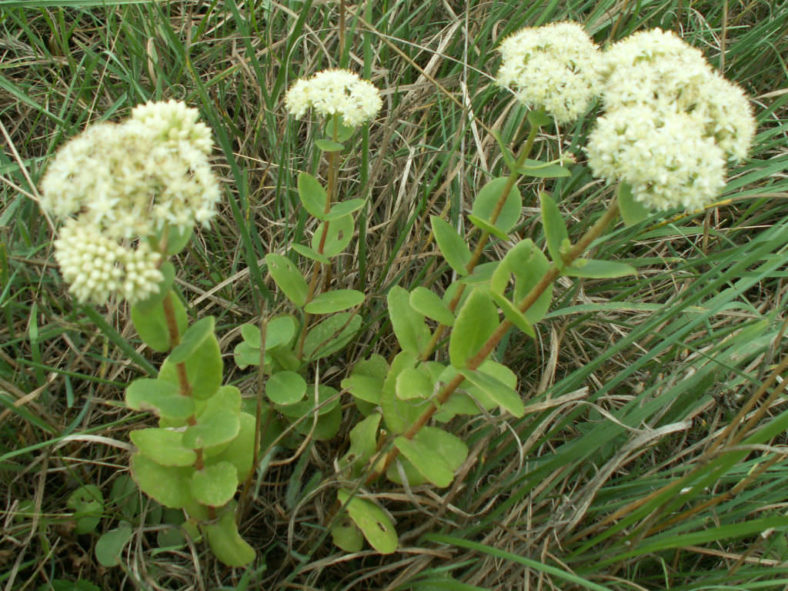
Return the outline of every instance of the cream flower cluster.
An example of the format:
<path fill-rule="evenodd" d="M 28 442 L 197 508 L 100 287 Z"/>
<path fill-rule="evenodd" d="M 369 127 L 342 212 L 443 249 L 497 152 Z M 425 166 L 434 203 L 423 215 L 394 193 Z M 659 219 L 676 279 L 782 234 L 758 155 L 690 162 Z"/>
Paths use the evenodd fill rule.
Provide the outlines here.
<path fill-rule="evenodd" d="M 714 199 L 725 186 L 726 160 L 745 158 L 755 133 L 755 123 L 750 106 L 742 90 L 712 70 L 700 51 L 688 45 L 674 34 L 656 29 L 635 34 L 617 43 L 604 53 L 601 61 L 603 78 L 602 94 L 606 112 L 590 135 L 586 150 L 593 173 L 612 182 L 622 181 L 632 185 L 634 198 L 652 209 L 665 210 L 679 206 L 689 209 L 699 209 Z"/>
<path fill-rule="evenodd" d="M 587 146 L 590 166 L 596 175 L 625 182 L 631 186 L 635 198 L 654 209 L 663 210 L 675 207 L 678 203 L 691 210 L 703 207 L 711 196 L 717 195 L 724 186 L 725 163 L 722 150 L 711 138 L 704 136 L 701 123 L 689 115 L 679 112 L 666 112 L 660 117 L 654 117 L 650 106 L 637 105 L 614 110 L 599 118 Z"/>
<path fill-rule="evenodd" d="M 526 28 L 510 36 L 501 43 L 502 64 L 496 78 L 498 85 L 512 89 L 518 101 L 532 108 L 542 109 L 553 116 L 558 123 L 568 123 L 586 112 L 592 100 L 600 92 L 600 51 L 580 25 L 569 22 L 559 22 L 536 28 Z"/>
<path fill-rule="evenodd" d="M 308 79 L 297 80 L 286 93 L 285 100 L 286 110 L 297 118 L 301 118 L 312 107 L 320 114 L 326 116 L 341 115 L 344 123 L 350 127 L 356 127 L 372 119 L 381 110 L 382 102 L 378 89 L 371 83 L 362 79 L 348 70 L 335 69 L 320 72 Z"/>
<path fill-rule="evenodd" d="M 147 103 L 134 108 L 130 118 L 120 124 L 102 123 L 90 127 L 62 147 L 48 167 L 42 181 L 41 207 L 66 222 L 55 245 L 55 256 L 72 291 L 80 301 L 105 303 L 113 292 L 133 302 L 145 298 L 157 289 L 161 276 L 158 270 L 159 255 L 150 250 L 146 241 L 166 227 L 177 227 L 185 232 L 196 223 L 204 224 L 215 214 L 220 195 L 219 186 L 208 159 L 212 146 L 210 129 L 198 120 L 198 111 L 176 101 Z"/>
<path fill-rule="evenodd" d="M 207 160 L 213 143 L 208 128 L 197 120 L 198 112 L 178 101 L 143 104 L 132 111 L 132 117 L 123 123 L 94 125 L 62 147 L 49 167 L 42 181 L 42 207 L 62 219 L 79 213 L 81 219 L 92 222 L 110 237 L 124 239 L 147 236 L 167 225 L 173 225 L 185 230 L 197 222 L 205 224 L 214 214 L 220 197 L 219 186 Z"/>
<path fill-rule="evenodd" d="M 136 249 L 124 246 L 107 236 L 89 223 L 70 218 L 61 229 L 55 244 L 55 256 L 64 278 L 70 285 L 70 291 L 82 302 L 91 302 L 99 305 L 106 303 L 112 294 L 118 293 L 132 304 L 157 292 L 163 277 L 158 267 L 162 255 L 150 249 L 147 243 L 141 242 Z"/>

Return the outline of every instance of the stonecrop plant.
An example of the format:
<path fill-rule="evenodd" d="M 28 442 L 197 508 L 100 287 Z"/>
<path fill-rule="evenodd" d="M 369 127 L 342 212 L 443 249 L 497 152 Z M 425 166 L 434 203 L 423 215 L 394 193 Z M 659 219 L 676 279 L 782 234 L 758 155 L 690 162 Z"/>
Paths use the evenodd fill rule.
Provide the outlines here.
<path fill-rule="evenodd" d="M 352 155 L 356 130 L 374 121 L 383 106 L 378 88 L 347 70 L 326 70 L 292 84 L 283 106 L 297 120 L 316 113 L 321 131 L 314 143 L 324 157 L 325 172 L 299 172 L 295 191 L 312 233 L 308 244 L 272 244 L 264 266 L 282 298 L 282 313 L 242 325 L 233 360 L 240 369 L 255 367 L 264 382 L 265 406 L 256 416 L 242 411 L 242 392 L 223 382 L 223 363 L 212 316 L 188 324 L 185 305 L 172 286 L 176 269 L 167 259 L 184 248 L 196 223 L 208 226 L 221 192 L 208 161 L 212 143 L 209 129 L 198 121 L 197 111 L 175 102 L 139 105 L 124 123 L 94 125 L 60 149 L 44 177 L 42 207 L 62 222 L 54 255 L 76 299 L 100 306 L 113 297 L 129 300 L 134 327 L 151 350 L 168 354 L 155 378 L 138 378 L 125 389 L 128 408 L 155 414 L 159 425 L 132 431 L 131 472 L 140 489 L 164 506 L 183 509 L 221 561 L 234 567 L 250 563 L 256 552 L 238 535 L 235 494 L 269 449 L 258 449 L 261 438 L 297 449 L 310 439 L 334 439 L 349 422 L 347 453 L 335 459 L 336 504 L 326 510 L 332 541 L 344 551 L 357 552 L 366 543 L 384 555 L 398 549 L 398 535 L 391 514 L 374 495 L 384 477 L 395 487 L 449 487 L 470 454 L 456 427 L 465 421 L 493 415 L 522 417 L 527 410 L 517 374 L 500 361 L 497 350 L 511 330 L 535 337 L 534 326 L 549 312 L 554 284 L 559 277 L 606 279 L 636 273 L 626 262 L 593 259 L 587 255 L 622 216 L 626 225 L 640 222 L 653 211 L 696 210 L 710 205 L 723 188 L 728 161 L 745 158 L 756 126 L 744 92 L 714 72 L 699 53 L 673 34 L 655 30 L 637 33 L 602 52 L 577 23 L 556 23 L 522 30 L 503 41 L 496 83 L 527 108 L 528 133 L 521 145 L 509 146 L 496 135 L 507 170 L 479 187 L 465 214 L 472 230 L 464 234 L 440 216 L 430 217 L 432 235 L 451 279 L 441 289 L 392 287 L 386 295 L 386 308 L 397 346 L 387 357 L 376 353 L 354 362 L 339 382 L 321 380 L 321 362 L 360 338 L 367 296 L 334 273 L 337 257 L 347 252 L 357 232 L 355 217 L 366 201 L 339 182 L 342 159 Z M 517 186 L 524 177 L 551 179 L 570 175 L 564 159 L 541 161 L 530 158 L 540 129 L 572 123 L 592 112 L 596 104 L 602 105 L 585 149 L 592 173 L 617 188 L 590 228 L 579 236 L 567 225 L 555 200 L 546 192 L 524 197 Z M 545 247 L 516 235 L 524 204 L 538 198 Z"/>

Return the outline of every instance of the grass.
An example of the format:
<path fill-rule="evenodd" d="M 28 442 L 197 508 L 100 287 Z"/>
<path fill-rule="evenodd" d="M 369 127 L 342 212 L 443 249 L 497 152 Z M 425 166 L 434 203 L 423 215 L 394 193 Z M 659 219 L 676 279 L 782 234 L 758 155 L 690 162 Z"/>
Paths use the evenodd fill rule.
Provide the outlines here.
<path fill-rule="evenodd" d="M 320 170 L 311 124 L 289 120 L 282 106 L 283 93 L 294 79 L 338 64 L 337 4 L 288 1 L 147 2 L 0 1 L 0 182 L 0 474 L 3 505 L 0 581 L 4 589 L 78 589 L 54 581 L 82 579 L 104 589 L 262 588 L 267 589 L 783 589 L 788 582 L 786 491 L 786 250 L 788 241 L 785 35 L 788 6 L 763 0 L 710 0 L 486 2 L 420 2 L 408 0 L 357 3 L 348 17 L 349 64 L 384 89 L 384 109 L 339 173 L 343 189 L 369 199 L 354 255 L 338 259 L 336 286 L 364 289 L 369 303 L 361 339 L 322 371 L 337 382 L 354 361 L 370 353 L 394 351 L 383 298 L 391 286 L 445 286 L 449 278 L 429 237 L 428 215 L 439 214 L 458 225 L 477 187 L 504 167 L 489 128 L 513 139 L 523 112 L 492 84 L 498 40 L 521 27 L 563 19 L 582 21 L 600 44 L 655 25 L 677 31 L 752 97 L 760 127 L 751 159 L 733 169 L 720 206 L 678 219 L 657 215 L 639 226 L 616 229 L 594 256 L 625 260 L 638 268 L 638 276 L 609 281 L 559 281 L 550 314 L 533 341 L 514 334 L 497 353 L 517 372 L 530 412 L 521 420 L 492 417 L 453 426 L 475 456 L 448 490 L 377 488 L 379 498 L 397 519 L 402 551 L 384 558 L 368 550 L 348 557 L 332 546 L 323 531 L 335 487 L 333 459 L 343 453 L 349 418 L 336 442 L 310 444 L 295 458 L 285 449 L 270 457 L 241 528 L 263 559 L 249 571 L 230 571 L 216 562 L 202 544 L 160 551 L 166 517 L 155 505 L 125 489 L 128 431 L 140 422 L 120 402 L 124 383 L 155 370 L 151 353 L 140 346 L 124 304 L 89 310 L 68 298 L 52 257 L 52 226 L 36 206 L 36 185 L 52 151 L 91 122 L 121 118 L 138 102 L 176 97 L 198 107 L 215 134 L 225 193 L 221 216 L 178 257 L 179 285 L 195 316 L 214 314 L 228 356 L 239 336 L 235 327 L 283 307 L 261 267 L 262 257 L 313 231 L 293 194 L 297 172 Z M 558 200 L 575 238 L 593 221 L 609 191 L 578 165 L 566 180 L 520 183 L 527 206 L 517 233 L 544 244 L 534 196 L 544 185 Z M 106 500 L 98 533 L 131 518 L 136 528 L 117 568 L 99 568 L 93 553 L 97 534 L 78 535 L 66 498 L 86 482 L 98 485 Z M 561 131 L 561 147 L 580 156 L 590 120 Z M 256 378 L 227 361 L 227 379 L 253 397 Z M 535 146 L 545 159 L 556 144 L 543 135 Z"/>

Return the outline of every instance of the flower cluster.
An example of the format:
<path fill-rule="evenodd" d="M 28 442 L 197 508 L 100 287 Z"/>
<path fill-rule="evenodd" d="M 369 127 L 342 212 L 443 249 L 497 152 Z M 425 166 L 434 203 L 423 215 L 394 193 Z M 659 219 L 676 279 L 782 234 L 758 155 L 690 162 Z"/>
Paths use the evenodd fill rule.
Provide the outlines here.
<path fill-rule="evenodd" d="M 560 22 L 536 28 L 525 28 L 504 40 L 499 49 L 502 55 L 502 64 L 496 78 L 498 85 L 512 89 L 518 101 L 532 108 L 542 109 L 552 115 L 558 123 L 570 122 L 584 113 L 600 89 L 600 51 L 580 25 L 568 22 Z"/>
<path fill-rule="evenodd" d="M 336 69 L 319 72 L 311 78 L 297 80 L 288 91 L 285 98 L 285 106 L 288 112 L 300 119 L 312 107 L 323 116 L 341 115 L 344 124 L 350 127 L 356 127 L 372 119 L 380 110 L 382 103 L 378 89 L 370 82 L 360 79 L 356 74 L 346 70 Z"/>
<path fill-rule="evenodd" d="M 635 34 L 617 43 L 604 53 L 601 62 L 603 80 L 602 95 L 606 111 L 591 134 L 587 148 L 589 163 L 595 175 L 613 182 L 622 181 L 632 185 L 634 198 L 650 208 L 664 210 L 679 206 L 689 209 L 704 207 L 725 187 L 725 160 L 745 158 L 755 133 L 755 122 L 747 99 L 742 90 L 712 70 L 700 51 L 688 45 L 672 33 L 656 29 Z M 637 117 L 638 121 L 626 121 L 626 117 Z"/>
<path fill-rule="evenodd" d="M 176 101 L 147 103 L 134 108 L 131 117 L 120 124 L 102 123 L 90 127 L 62 147 L 48 167 L 41 184 L 41 206 L 57 218 L 67 220 L 60 237 L 55 243 L 55 256 L 72 291 L 79 300 L 103 304 L 114 291 L 131 302 L 142 299 L 157 289 L 155 285 L 161 276 L 157 269 L 159 257 L 148 248 L 147 240 L 171 226 L 187 232 L 196 222 L 204 224 L 215 214 L 220 195 L 218 183 L 208 159 L 212 146 L 210 130 L 198 120 L 198 111 Z"/>
<path fill-rule="evenodd" d="M 158 267 L 162 255 L 152 250 L 145 242 L 140 243 L 136 249 L 124 246 L 107 236 L 89 223 L 70 218 L 62 228 L 55 243 L 55 256 L 64 278 L 70 285 L 71 292 L 82 302 L 105 303 L 114 292 L 133 303 L 158 291 L 158 284 L 164 279 Z"/>

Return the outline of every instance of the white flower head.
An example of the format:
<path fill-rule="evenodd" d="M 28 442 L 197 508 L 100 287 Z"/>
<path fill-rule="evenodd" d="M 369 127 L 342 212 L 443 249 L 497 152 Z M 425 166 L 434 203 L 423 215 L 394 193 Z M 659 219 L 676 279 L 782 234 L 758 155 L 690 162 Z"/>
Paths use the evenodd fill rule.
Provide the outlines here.
<path fill-rule="evenodd" d="M 690 115 L 674 110 L 656 110 L 651 106 L 637 105 L 616 109 L 599 118 L 595 128 L 590 135 L 586 150 L 590 166 L 595 176 L 602 177 L 611 182 L 624 182 L 630 185 L 635 199 L 651 209 L 666 210 L 680 206 L 690 210 L 702 208 L 713 200 L 725 186 L 725 159 L 723 151 L 705 132 L 701 123 Z"/>
<path fill-rule="evenodd" d="M 374 118 L 381 108 L 382 102 L 378 89 L 371 83 L 360 78 L 349 70 L 334 69 L 320 72 L 308 79 L 297 80 L 286 93 L 285 104 L 286 110 L 297 118 L 302 118 L 308 109 L 313 108 L 320 114 L 326 116 L 341 115 L 345 124 L 351 127 L 356 127 Z"/>
<path fill-rule="evenodd" d="M 131 239 L 147 237 L 167 225 L 175 225 L 185 231 L 196 222 L 204 223 L 214 214 L 220 195 L 218 183 L 207 158 L 213 144 L 208 128 L 197 120 L 199 112 L 180 103 L 171 101 L 163 103 L 149 103 L 135 108 L 130 119 L 120 124 L 100 124 L 90 127 L 59 150 L 42 180 L 42 207 L 62 219 L 78 214 L 82 221 L 89 222 L 112 239 Z"/>
<path fill-rule="evenodd" d="M 705 135 L 713 139 L 729 158 L 742 159 L 746 156 L 755 133 L 755 123 L 750 106 L 742 90 L 715 72 L 705 60 L 701 52 L 687 44 L 673 33 L 655 29 L 634 34 L 615 44 L 603 54 L 602 65 L 604 80 L 602 93 L 605 106 L 608 111 L 624 107 L 646 105 L 657 111 L 674 110 L 688 114 L 702 124 Z"/>
<path fill-rule="evenodd" d="M 496 78 L 498 84 L 513 90 L 518 101 L 532 108 L 543 109 L 554 116 L 558 123 L 570 122 L 584 113 L 600 89 L 599 50 L 581 26 L 570 22 L 559 22 L 536 28 L 525 28 L 504 40 L 499 49 L 502 55 L 502 64 Z"/>
<path fill-rule="evenodd" d="M 162 256 L 150 249 L 146 242 L 141 242 L 136 249 L 125 246 L 108 237 L 92 224 L 69 219 L 61 229 L 55 244 L 55 257 L 72 294 L 82 303 L 89 302 L 100 305 L 105 304 L 114 293 L 133 303 L 143 299 L 158 291 L 163 276 L 157 267 Z"/>

